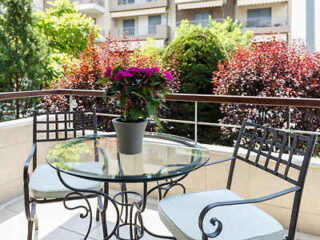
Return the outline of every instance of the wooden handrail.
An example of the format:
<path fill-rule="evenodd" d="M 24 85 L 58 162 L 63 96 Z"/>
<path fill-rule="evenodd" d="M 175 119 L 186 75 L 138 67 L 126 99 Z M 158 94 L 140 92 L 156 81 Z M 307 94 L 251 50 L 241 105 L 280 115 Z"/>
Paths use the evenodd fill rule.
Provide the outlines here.
<path fill-rule="evenodd" d="M 274 97 L 267 97 L 245 96 L 218 95 L 200 94 L 185 94 L 175 93 L 166 95 L 166 100 L 171 101 L 192 102 L 215 103 L 243 104 L 247 104 L 269 106 L 288 106 L 293 107 L 316 108 L 320 108 L 320 98 L 296 98 Z M 6 100 L 24 98 L 45 96 L 52 95 L 64 95 L 81 96 L 102 97 L 104 92 L 103 90 L 93 90 L 71 89 L 56 89 L 54 90 L 26 91 L 16 92 L 6 92 L 0 93 L 0 100 Z"/>

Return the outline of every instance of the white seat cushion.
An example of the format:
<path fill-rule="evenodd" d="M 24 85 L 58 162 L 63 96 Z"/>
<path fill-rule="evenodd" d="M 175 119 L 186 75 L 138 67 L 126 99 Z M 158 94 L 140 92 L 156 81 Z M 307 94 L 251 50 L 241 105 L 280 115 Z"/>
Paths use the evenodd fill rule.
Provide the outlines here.
<path fill-rule="evenodd" d="M 221 240 L 242 240 L 246 239 L 255 240 L 261 239 L 268 240 L 281 240 L 284 235 L 283 227 L 273 218 L 252 204 L 218 207 L 209 211 L 204 223 L 204 228 L 207 232 L 211 232 L 215 229 L 208 221 L 214 216 L 223 223 L 222 233 L 214 239 Z M 189 239 L 198 240 L 202 239 L 201 231 L 198 226 L 198 222 L 199 216 L 204 207 L 211 203 L 224 201 L 237 200 L 242 200 L 239 196 L 227 189 L 217 189 L 217 190 L 173 196 L 161 200 L 159 204 L 159 214 L 161 219 L 166 226 L 178 240 L 182 240 Z"/>
<path fill-rule="evenodd" d="M 71 191 L 64 186 L 60 181 L 57 174 L 57 171 L 48 165 L 39 165 L 35 170 L 32 175 L 30 180 L 29 185 L 30 196 L 35 199 L 50 198 L 62 198 L 66 196 Z M 102 183 L 94 181 L 88 180 L 62 173 L 62 177 L 66 183 L 72 187 L 80 189 L 93 190 L 98 190 L 102 187 Z M 99 163 L 91 162 L 93 163 L 79 163 L 85 165 L 85 167 L 97 168 L 100 167 Z"/>

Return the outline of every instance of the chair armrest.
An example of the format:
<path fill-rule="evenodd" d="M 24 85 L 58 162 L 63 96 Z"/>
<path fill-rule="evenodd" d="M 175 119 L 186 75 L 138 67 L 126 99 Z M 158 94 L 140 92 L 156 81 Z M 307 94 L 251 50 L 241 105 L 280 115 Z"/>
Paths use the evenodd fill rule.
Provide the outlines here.
<path fill-rule="evenodd" d="M 29 176 L 28 172 L 31 160 L 32 159 L 33 159 L 35 152 L 36 148 L 36 144 L 35 143 L 32 145 L 31 152 L 30 151 L 29 155 L 26 161 L 25 160 L 24 169 L 24 182 L 26 185 L 29 181 Z"/>
<path fill-rule="evenodd" d="M 204 166 L 208 166 L 215 165 L 216 164 L 225 162 L 230 161 L 234 159 L 234 157 L 230 157 L 232 158 L 228 158 L 215 161 L 206 163 L 205 165 L 204 163 Z"/>
<path fill-rule="evenodd" d="M 290 193 L 293 192 L 301 190 L 301 187 L 297 186 L 290 188 L 265 196 L 259 198 L 243 200 L 228 201 L 222 202 L 218 202 L 210 204 L 205 207 L 200 214 L 198 224 L 201 231 L 203 235 L 203 239 L 211 238 L 215 238 L 216 237 L 221 233 L 222 229 L 222 223 L 218 219 L 214 217 L 210 219 L 210 223 L 217 228 L 216 229 L 215 231 L 210 233 L 206 233 L 203 228 L 203 224 L 205 217 L 208 212 L 214 208 L 218 207 L 235 205 L 246 204 L 250 204 L 262 202 L 276 198 Z"/>

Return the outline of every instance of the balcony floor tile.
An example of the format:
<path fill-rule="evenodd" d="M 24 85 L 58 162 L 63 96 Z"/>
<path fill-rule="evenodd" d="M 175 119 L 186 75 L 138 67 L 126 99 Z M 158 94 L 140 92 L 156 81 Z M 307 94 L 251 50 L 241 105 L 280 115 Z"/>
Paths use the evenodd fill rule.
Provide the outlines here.
<path fill-rule="evenodd" d="M 86 229 L 88 223 L 88 219 L 80 219 L 79 214 L 84 211 L 79 210 L 71 211 L 65 209 L 61 203 L 51 203 L 53 204 L 37 205 L 37 212 L 39 219 L 39 231 L 34 233 L 34 240 L 79 240 L 83 239 Z M 17 240 L 26 239 L 27 231 L 27 222 L 25 216 L 23 199 L 19 198 L 16 201 L 4 206 L 0 206 L 0 240 L 4 235 L 7 240 Z M 166 235 L 170 235 L 169 232 L 161 222 L 158 216 L 156 200 L 150 199 L 148 206 L 143 216 L 146 227 L 153 232 Z M 98 240 L 103 239 L 101 223 L 95 221 L 95 217 L 96 199 L 89 200 L 92 204 L 93 216 L 93 223 L 91 232 L 89 236 L 89 240 Z M 297 233 L 296 240 L 320 240 L 320 237 L 301 233 Z M 110 209 L 108 212 L 108 226 L 110 230 L 114 225 L 116 216 L 115 211 Z M 70 206 L 76 206 L 83 203 L 83 201 L 74 201 L 69 202 Z M 157 239 L 145 233 L 144 240 L 152 240 Z M 124 229 L 122 234 L 128 234 L 128 230 Z"/>

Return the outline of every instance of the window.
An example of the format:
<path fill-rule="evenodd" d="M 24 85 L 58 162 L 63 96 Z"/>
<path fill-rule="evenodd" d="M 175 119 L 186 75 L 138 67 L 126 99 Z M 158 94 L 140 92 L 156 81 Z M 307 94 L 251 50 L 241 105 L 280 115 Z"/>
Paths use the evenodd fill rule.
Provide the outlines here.
<path fill-rule="evenodd" d="M 156 0 L 118 0 L 118 5 L 122 5 L 133 4 L 137 4 L 149 2 L 156 2 Z"/>
<path fill-rule="evenodd" d="M 204 27 L 209 23 L 209 18 L 213 16 L 212 15 L 211 12 L 197 12 L 195 13 L 194 14 L 194 24 L 196 25 L 201 24 L 203 28 Z"/>
<path fill-rule="evenodd" d="M 135 0 L 118 0 L 118 5 L 124 5 L 131 4 L 135 3 Z"/>
<path fill-rule="evenodd" d="M 271 8 L 265 8 L 263 9 L 249 9 L 248 12 L 247 27 L 267 27 L 271 26 Z"/>
<path fill-rule="evenodd" d="M 149 16 L 148 19 L 148 33 L 151 34 L 156 34 L 156 27 L 157 25 L 161 25 L 161 16 L 159 15 L 157 16 Z"/>
<path fill-rule="evenodd" d="M 97 22 L 97 18 L 93 18 L 94 23 L 96 26 Z"/>
<path fill-rule="evenodd" d="M 135 35 L 135 19 L 127 19 L 123 20 L 123 34 L 130 35 Z"/>

